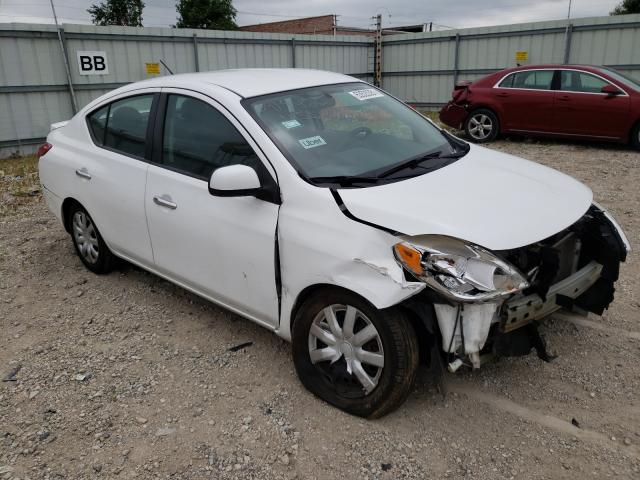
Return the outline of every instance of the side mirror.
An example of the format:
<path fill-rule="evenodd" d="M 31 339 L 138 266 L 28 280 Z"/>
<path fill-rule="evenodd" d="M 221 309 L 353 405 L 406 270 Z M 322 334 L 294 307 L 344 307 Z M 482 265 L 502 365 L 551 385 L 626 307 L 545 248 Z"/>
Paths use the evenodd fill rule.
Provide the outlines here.
<path fill-rule="evenodd" d="M 224 197 L 253 196 L 257 194 L 261 189 L 261 185 L 256 171 L 252 168 L 246 165 L 237 164 L 224 167 L 220 167 L 213 172 L 209 182 L 209 191 L 212 195 Z"/>
<path fill-rule="evenodd" d="M 614 96 L 622 94 L 622 93 L 618 88 L 614 86 L 609 84 L 602 87 L 601 90 L 602 93 L 612 96 Z"/>

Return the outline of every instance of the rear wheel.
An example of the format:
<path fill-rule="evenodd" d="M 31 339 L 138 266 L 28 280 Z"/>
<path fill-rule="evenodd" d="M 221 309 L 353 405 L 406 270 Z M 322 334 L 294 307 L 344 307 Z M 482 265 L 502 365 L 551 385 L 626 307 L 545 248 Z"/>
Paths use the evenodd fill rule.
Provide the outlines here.
<path fill-rule="evenodd" d="M 631 142 L 630 142 L 632 147 L 637 150 L 640 150 L 640 121 L 639 123 L 638 121 L 632 130 L 631 137 Z"/>
<path fill-rule="evenodd" d="M 470 113 L 465 122 L 464 127 L 467 136 L 476 143 L 482 143 L 489 142 L 495 139 L 499 131 L 499 123 L 496 115 L 491 111 L 487 109 L 479 109 Z"/>
<path fill-rule="evenodd" d="M 95 273 L 102 274 L 110 272 L 115 264 L 115 257 L 108 248 L 89 214 L 81 205 L 76 203 L 69 208 L 68 213 L 68 220 L 72 239 L 76 252 L 84 265 L 90 270 Z"/>
<path fill-rule="evenodd" d="M 337 289 L 329 289 L 315 295 L 304 302 L 294 320 L 292 349 L 294 364 L 300 380 L 308 390 L 329 403 L 353 415 L 371 418 L 381 417 L 400 406 L 409 394 L 415 378 L 419 360 L 418 342 L 414 329 L 402 311 L 398 309 L 377 310 L 355 294 Z"/>

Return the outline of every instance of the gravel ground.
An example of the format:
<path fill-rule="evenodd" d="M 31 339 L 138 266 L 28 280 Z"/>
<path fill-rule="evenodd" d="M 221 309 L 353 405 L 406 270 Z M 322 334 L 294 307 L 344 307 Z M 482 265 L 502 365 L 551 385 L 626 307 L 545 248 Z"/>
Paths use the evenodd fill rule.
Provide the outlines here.
<path fill-rule="evenodd" d="M 557 359 L 547 365 L 533 356 L 506 360 L 445 379 L 446 394 L 440 392 L 428 371 L 423 371 L 411 397 L 397 412 L 374 422 L 351 417 L 316 399 L 300 386 L 291 363 L 289 345 L 267 331 L 134 267 L 126 266 L 107 276 L 96 276 L 85 270 L 73 251 L 71 241 L 44 206 L 37 192 L 29 185 L 26 196 L 14 197 L 6 184 L 17 180 L 7 173 L 0 184 L 0 278 L 0 376 L 7 381 L 0 382 L 0 478 L 141 478 L 370 479 L 423 478 L 510 479 L 640 478 L 640 404 L 638 400 L 640 347 L 638 320 L 640 275 L 634 254 L 623 268 L 615 303 L 603 318 L 590 319 L 611 328 L 603 330 L 576 325 L 558 317 L 546 321 L 542 331 Z M 610 209 L 626 230 L 633 245 L 638 245 L 640 230 L 637 214 L 640 197 L 640 154 L 612 145 L 541 142 L 515 139 L 496 142 L 492 147 L 547 164 L 577 177 L 592 188 L 596 199 Z M 228 348 L 246 342 L 254 343 L 234 352 Z"/>

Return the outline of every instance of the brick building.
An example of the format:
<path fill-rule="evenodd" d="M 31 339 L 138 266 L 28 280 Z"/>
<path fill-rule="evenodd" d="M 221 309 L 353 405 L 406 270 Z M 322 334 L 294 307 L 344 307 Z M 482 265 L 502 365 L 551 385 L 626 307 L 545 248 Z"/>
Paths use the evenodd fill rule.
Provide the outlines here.
<path fill-rule="evenodd" d="M 277 33 L 306 34 L 341 35 L 364 35 L 369 36 L 375 34 L 374 30 L 362 28 L 341 26 L 337 25 L 337 15 L 324 15 L 319 16 L 272 22 L 243 26 L 239 27 L 239 30 L 246 31 Z"/>

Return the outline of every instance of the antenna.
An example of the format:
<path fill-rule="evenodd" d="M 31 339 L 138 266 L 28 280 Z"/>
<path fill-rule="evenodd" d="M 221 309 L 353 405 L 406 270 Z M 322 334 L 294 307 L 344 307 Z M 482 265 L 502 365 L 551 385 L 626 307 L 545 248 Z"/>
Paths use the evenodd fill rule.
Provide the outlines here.
<path fill-rule="evenodd" d="M 173 75 L 173 72 L 162 59 L 159 59 L 159 61 L 166 69 L 169 73 L 171 75 Z"/>

